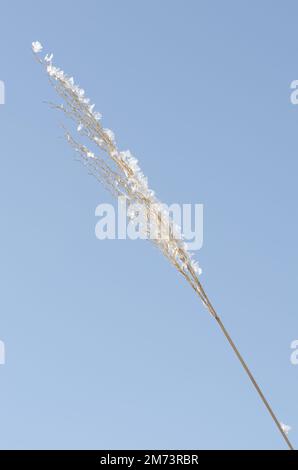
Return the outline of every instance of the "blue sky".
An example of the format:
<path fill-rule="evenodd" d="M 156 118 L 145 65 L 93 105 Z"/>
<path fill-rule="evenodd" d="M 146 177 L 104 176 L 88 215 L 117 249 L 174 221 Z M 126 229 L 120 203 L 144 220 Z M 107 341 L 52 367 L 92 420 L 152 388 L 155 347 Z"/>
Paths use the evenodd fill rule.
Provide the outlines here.
<path fill-rule="evenodd" d="M 298 337 L 297 306 L 297 189 L 298 107 L 290 103 L 290 83 L 298 77 L 297 2 L 256 1 L 107 1 L 19 2 L 1 1 L 0 79 L 6 86 L 6 104 L 0 106 L 1 164 L 1 257 L 0 338 L 6 345 L 6 364 L 0 368 L 0 447 L 4 449 L 56 448 L 139 449 L 285 449 L 282 439 L 217 326 L 181 277 L 152 245 L 141 241 L 98 241 L 94 235 L 96 206 L 102 202 L 113 202 L 111 197 L 74 159 L 62 137 L 62 118 L 43 102 L 56 99 L 41 68 L 34 62 L 30 47 L 32 40 L 41 40 L 46 51 L 54 52 L 56 62 L 86 89 L 104 116 L 104 124 L 115 131 L 120 148 L 129 148 L 136 155 L 153 188 L 164 202 L 204 203 L 204 244 L 197 256 L 203 271 L 202 281 L 217 310 L 249 364 L 280 420 L 292 426 L 291 436 L 294 446 L 298 439 L 298 414 L 297 403 L 298 367 L 290 363 L 290 343 Z"/>

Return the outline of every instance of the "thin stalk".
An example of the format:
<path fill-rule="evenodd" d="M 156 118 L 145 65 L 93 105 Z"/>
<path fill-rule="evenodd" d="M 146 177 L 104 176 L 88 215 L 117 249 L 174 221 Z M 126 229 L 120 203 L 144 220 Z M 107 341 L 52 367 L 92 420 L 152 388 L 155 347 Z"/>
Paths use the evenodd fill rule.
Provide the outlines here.
<path fill-rule="evenodd" d="M 290 450 L 294 450 L 293 446 L 288 438 L 276 416 L 268 402 L 260 388 L 257 382 L 243 358 L 224 325 L 208 298 L 201 286 L 206 306 L 211 314 L 215 319 L 224 335 L 228 341 L 246 373 L 254 386 L 257 392 L 272 418 L 287 444 Z"/>

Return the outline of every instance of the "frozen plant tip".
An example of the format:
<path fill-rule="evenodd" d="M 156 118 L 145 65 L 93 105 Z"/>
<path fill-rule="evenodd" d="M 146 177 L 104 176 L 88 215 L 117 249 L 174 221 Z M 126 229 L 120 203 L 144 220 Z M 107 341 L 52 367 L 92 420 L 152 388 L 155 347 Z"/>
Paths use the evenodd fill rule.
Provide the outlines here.
<path fill-rule="evenodd" d="M 77 133 L 75 138 L 70 132 L 66 131 L 65 136 L 67 141 L 77 153 L 81 161 L 96 178 L 114 195 L 124 197 L 132 220 L 135 216 L 135 208 L 137 204 L 145 207 L 148 218 L 143 225 L 142 229 L 149 240 L 157 246 L 171 263 L 184 277 L 201 299 L 203 303 L 217 323 L 233 350 L 290 449 L 294 449 L 287 436 L 289 429 L 278 421 L 273 411 L 257 383 L 206 294 L 199 279 L 202 270 L 189 251 L 180 229 L 174 222 L 168 211 L 164 207 L 148 184 L 148 180 L 143 173 L 137 160 L 129 150 L 119 150 L 113 131 L 103 126 L 101 122 L 102 117 L 100 113 L 95 110 L 95 106 L 85 94 L 85 90 L 76 84 L 73 78 L 53 64 L 53 54 L 46 54 L 43 59 L 38 55 L 43 49 L 42 45 L 37 41 L 32 43 L 32 49 L 39 63 L 43 65 L 52 85 L 63 101 L 62 105 L 51 105 L 60 110 L 75 123 Z M 151 236 L 152 227 L 155 232 L 155 237 Z M 89 142 L 88 147 L 83 141 Z"/>
<path fill-rule="evenodd" d="M 35 41 L 37 42 L 33 42 L 32 45 L 32 49 L 34 53 L 38 53 L 42 51 L 43 48 L 41 44 L 39 43 L 41 42 Z M 46 61 L 46 58 L 45 59 Z"/>

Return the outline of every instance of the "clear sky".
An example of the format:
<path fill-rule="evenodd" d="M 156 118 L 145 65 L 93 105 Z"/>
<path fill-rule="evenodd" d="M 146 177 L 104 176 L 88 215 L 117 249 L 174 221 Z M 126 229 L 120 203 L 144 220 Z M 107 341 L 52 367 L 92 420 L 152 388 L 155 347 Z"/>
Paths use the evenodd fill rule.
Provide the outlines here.
<path fill-rule="evenodd" d="M 283 440 L 220 331 L 185 281 L 147 241 L 98 241 L 95 236 L 95 207 L 102 202 L 112 202 L 111 196 L 77 163 L 62 136 L 62 117 L 43 102 L 56 99 L 42 70 L 33 59 L 30 46 L 35 39 L 42 42 L 46 51 L 55 53 L 55 61 L 87 90 L 104 116 L 104 124 L 115 131 L 120 148 L 128 148 L 137 156 L 153 188 L 164 202 L 204 203 L 204 245 L 197 255 L 203 270 L 202 282 L 280 420 L 292 426 L 291 439 L 298 446 L 298 415 L 297 402 L 298 368 L 290 363 L 290 343 L 298 337 L 297 306 L 297 197 L 298 107 L 290 103 L 290 83 L 298 77 L 298 4 L 294 1 L 156 1 L 18 1 L 12 0 L 0 3 L 0 78 L 6 85 L 6 104 L 0 106 L 1 166 L 1 254 L 0 339 L 6 343 L 6 364 L 0 367 L 0 448 L 195 449 L 285 449 Z"/>

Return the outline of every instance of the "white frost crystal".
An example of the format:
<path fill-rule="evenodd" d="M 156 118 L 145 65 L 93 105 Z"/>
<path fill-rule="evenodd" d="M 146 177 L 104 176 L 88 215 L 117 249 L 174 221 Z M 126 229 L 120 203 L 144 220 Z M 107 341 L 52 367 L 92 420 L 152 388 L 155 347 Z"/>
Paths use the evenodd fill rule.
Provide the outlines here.
<path fill-rule="evenodd" d="M 281 422 L 280 424 L 283 431 L 287 436 L 291 430 L 291 426 L 288 425 Z"/>
<path fill-rule="evenodd" d="M 109 129 L 105 128 L 107 129 L 103 129 L 104 134 L 113 142 L 115 141 L 115 136 L 113 131 Z"/>
<path fill-rule="evenodd" d="M 34 42 L 32 42 L 32 49 L 34 53 L 38 53 L 42 51 L 43 47 L 40 42 L 36 41 Z"/>
<path fill-rule="evenodd" d="M 53 58 L 53 54 L 46 54 L 45 58 L 44 59 L 45 62 L 47 62 L 51 63 Z"/>

